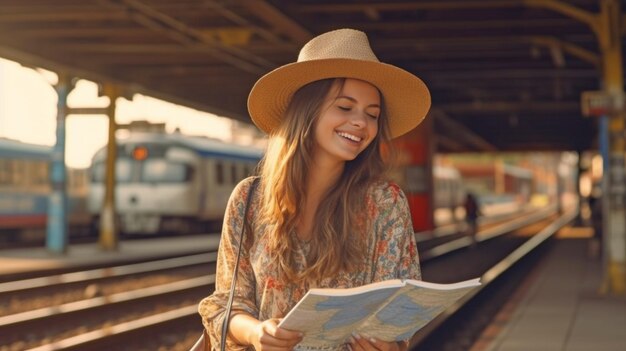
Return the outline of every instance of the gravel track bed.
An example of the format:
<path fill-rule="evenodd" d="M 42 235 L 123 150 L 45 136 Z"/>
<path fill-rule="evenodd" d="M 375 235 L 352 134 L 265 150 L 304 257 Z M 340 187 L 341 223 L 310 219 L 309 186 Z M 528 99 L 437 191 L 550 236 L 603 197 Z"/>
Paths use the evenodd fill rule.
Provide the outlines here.
<path fill-rule="evenodd" d="M 122 345 L 112 345 L 111 350 L 120 351 L 188 351 L 202 333 L 202 326 L 199 315 L 197 321 L 180 325 L 171 326 L 164 330 L 156 331 L 149 336 L 140 336 Z"/>
<path fill-rule="evenodd" d="M 58 288 L 54 287 L 39 289 L 32 292 L 18 293 L 2 297 L 5 303 L 0 304 L 0 316 L 4 316 L 49 307 L 96 297 L 109 295 L 173 282 L 206 275 L 210 274 L 212 268 L 207 264 L 154 273 L 145 273 L 119 278 L 111 278 L 96 283 L 78 284 Z"/>
<path fill-rule="evenodd" d="M 13 335 L 0 335 L 0 351 L 19 351 L 60 340 L 90 331 L 103 329 L 124 322 L 130 321 L 193 304 L 197 304 L 201 299 L 210 293 L 207 289 L 195 289 L 191 291 L 168 296 L 161 299 L 157 302 L 124 304 L 120 306 L 110 306 L 77 318 L 71 321 L 64 321 L 60 323 L 51 323 L 44 328 L 29 328 L 23 333 L 17 333 Z"/>
<path fill-rule="evenodd" d="M 485 272 L 503 259 L 529 239 L 531 235 L 536 233 L 551 223 L 555 219 L 551 218 L 524 227 L 517 230 L 510 234 L 497 237 L 481 243 L 475 247 L 470 247 L 447 255 L 442 259 L 426 262 L 422 268 L 422 278 L 427 281 L 439 283 L 451 283 L 474 278 L 479 277 Z"/>

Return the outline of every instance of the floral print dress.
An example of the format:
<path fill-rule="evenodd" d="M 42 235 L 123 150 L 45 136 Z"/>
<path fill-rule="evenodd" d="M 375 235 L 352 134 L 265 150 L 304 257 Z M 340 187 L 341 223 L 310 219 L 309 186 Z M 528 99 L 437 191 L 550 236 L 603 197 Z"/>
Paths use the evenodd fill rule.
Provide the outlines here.
<path fill-rule="evenodd" d="M 247 313 L 262 321 L 272 318 L 283 318 L 310 288 L 349 288 L 390 279 L 421 279 L 418 254 L 407 201 L 405 195 L 395 183 L 379 182 L 372 186 L 366 197 L 367 215 L 371 220 L 366 259 L 355 272 L 341 272 L 337 276 L 323 279 L 317 287 L 278 280 L 277 269 L 273 268 L 268 256 L 267 234 L 271 228 L 263 225 L 256 225 L 255 220 L 261 199 L 258 190 L 253 196 L 248 213 L 248 220 L 252 227 L 254 240 L 249 250 L 242 251 L 237 279 L 235 296 L 230 317 L 239 313 Z M 253 178 L 246 178 L 234 189 L 227 206 L 217 262 L 216 288 L 213 294 L 202 300 L 199 305 L 199 312 L 202 317 L 203 323 L 211 339 L 213 349 L 219 350 L 223 320 L 231 283 L 246 200 Z M 297 265 L 303 268 L 309 248 L 307 242 L 299 241 Z M 228 337 L 226 350 L 247 350 L 247 346 L 240 346 Z M 342 346 L 336 350 L 347 350 L 347 346 Z"/>

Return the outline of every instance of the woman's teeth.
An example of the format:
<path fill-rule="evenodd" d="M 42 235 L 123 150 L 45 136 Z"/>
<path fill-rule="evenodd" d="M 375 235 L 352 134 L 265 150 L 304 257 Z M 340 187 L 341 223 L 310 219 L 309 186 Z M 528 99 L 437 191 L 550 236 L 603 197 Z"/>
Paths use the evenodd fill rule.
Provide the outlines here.
<path fill-rule="evenodd" d="M 363 139 L 354 135 L 343 132 L 338 132 L 337 134 L 340 136 L 356 142 L 359 142 Z"/>

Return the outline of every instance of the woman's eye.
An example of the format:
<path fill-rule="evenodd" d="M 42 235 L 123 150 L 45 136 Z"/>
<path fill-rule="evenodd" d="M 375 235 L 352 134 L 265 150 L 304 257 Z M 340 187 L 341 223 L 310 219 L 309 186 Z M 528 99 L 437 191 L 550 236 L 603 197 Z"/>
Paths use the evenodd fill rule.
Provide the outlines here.
<path fill-rule="evenodd" d="M 368 114 L 368 116 L 375 120 L 379 118 L 379 116 L 377 115 Z"/>
<path fill-rule="evenodd" d="M 351 108 L 349 107 L 342 106 L 338 106 L 338 108 L 344 111 L 350 111 Z"/>

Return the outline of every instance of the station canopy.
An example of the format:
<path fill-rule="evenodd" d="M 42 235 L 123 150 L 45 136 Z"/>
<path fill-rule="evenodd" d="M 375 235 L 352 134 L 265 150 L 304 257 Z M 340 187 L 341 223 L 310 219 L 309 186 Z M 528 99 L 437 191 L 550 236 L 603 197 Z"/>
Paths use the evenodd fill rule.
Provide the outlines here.
<path fill-rule="evenodd" d="M 246 108 L 247 93 L 260 76 L 276 67 L 296 60 L 299 49 L 312 37 L 329 30 L 348 27 L 366 31 L 380 60 L 403 68 L 422 78 L 430 88 L 433 99 L 432 116 L 439 152 L 489 151 L 584 150 L 596 147 L 597 120 L 581 115 L 580 96 L 583 91 L 600 89 L 601 57 L 597 38 L 589 25 L 541 4 L 550 1 L 496 0 L 346 1 L 304 0 L 0 0 L 0 56 L 31 66 L 64 72 L 100 83 L 113 82 L 123 87 L 127 94 L 140 93 L 250 123 Z M 561 0 L 576 9 L 599 14 L 599 0 Z"/>

